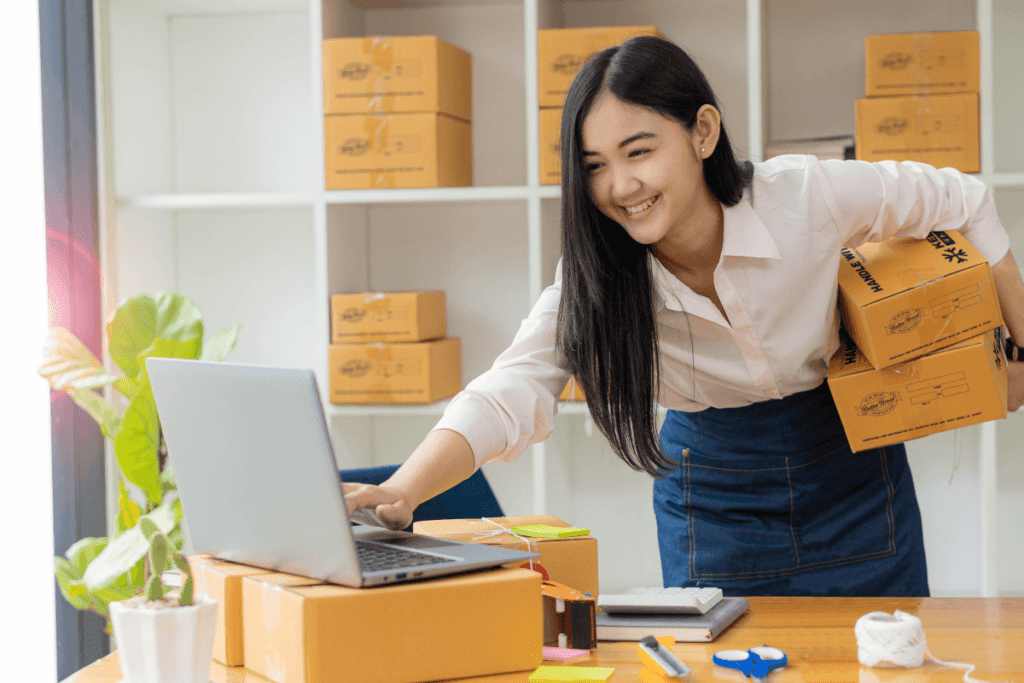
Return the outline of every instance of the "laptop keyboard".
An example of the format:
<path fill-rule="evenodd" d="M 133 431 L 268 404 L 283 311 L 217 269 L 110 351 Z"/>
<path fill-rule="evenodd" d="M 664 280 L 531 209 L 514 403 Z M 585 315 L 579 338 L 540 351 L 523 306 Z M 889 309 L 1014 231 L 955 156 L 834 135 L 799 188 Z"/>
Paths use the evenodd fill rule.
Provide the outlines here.
<path fill-rule="evenodd" d="M 439 557 L 423 553 L 413 552 L 389 545 L 362 541 L 356 541 L 356 546 L 360 568 L 364 571 L 375 571 L 438 564 L 451 562 L 452 558 Z"/>

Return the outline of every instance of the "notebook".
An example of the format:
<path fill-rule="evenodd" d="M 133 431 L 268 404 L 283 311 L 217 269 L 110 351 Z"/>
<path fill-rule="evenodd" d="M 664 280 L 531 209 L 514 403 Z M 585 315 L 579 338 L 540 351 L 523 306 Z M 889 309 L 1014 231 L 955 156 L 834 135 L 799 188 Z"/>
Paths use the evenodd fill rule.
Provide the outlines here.
<path fill-rule="evenodd" d="M 608 613 L 598 610 L 595 621 L 598 641 L 639 641 L 650 635 L 662 636 L 671 635 L 679 642 L 710 642 L 749 609 L 748 599 L 741 597 L 723 597 L 720 602 L 703 615 L 687 615 Z"/>
<path fill-rule="evenodd" d="M 346 511 L 342 488 L 313 371 L 213 362 L 148 357 L 146 364 L 193 548 L 222 559 L 308 577 L 352 587 L 376 586 L 525 562 L 539 554 L 425 536 L 364 525 L 353 526 Z"/>

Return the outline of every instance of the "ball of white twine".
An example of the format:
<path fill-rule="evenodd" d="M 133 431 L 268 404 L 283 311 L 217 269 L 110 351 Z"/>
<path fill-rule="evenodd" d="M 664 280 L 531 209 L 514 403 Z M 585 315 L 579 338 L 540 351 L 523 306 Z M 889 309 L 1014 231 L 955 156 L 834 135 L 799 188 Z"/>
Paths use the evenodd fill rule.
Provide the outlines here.
<path fill-rule="evenodd" d="M 871 612 L 859 618 L 855 625 L 855 631 L 858 647 L 858 660 L 864 666 L 881 668 L 896 667 L 917 667 L 923 665 L 925 653 L 938 664 L 963 668 L 967 669 L 962 680 L 971 683 L 981 683 L 969 675 L 974 669 L 975 665 L 944 661 L 936 658 L 928 650 L 920 619 L 913 615 L 897 610 L 892 614 L 881 612 Z"/>

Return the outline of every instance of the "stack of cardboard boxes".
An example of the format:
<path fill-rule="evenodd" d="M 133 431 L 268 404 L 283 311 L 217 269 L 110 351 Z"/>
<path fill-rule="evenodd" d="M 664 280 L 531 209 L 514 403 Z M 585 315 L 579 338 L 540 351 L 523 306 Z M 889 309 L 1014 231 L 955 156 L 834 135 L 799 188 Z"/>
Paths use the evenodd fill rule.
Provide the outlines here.
<path fill-rule="evenodd" d="M 457 393 L 462 388 L 460 339 L 446 337 L 445 293 L 438 291 L 415 291 L 410 292 L 338 294 L 331 297 L 332 344 L 329 349 L 329 400 L 333 403 L 430 403 Z"/>
<path fill-rule="evenodd" d="M 980 88 L 979 35 L 976 31 L 867 35 L 865 41 L 866 69 L 866 99 L 856 100 L 856 159 L 869 161 L 892 160 L 911 160 L 924 162 L 937 167 L 952 167 L 966 173 L 980 172 L 979 135 L 979 92 Z"/>
<path fill-rule="evenodd" d="M 472 186 L 472 140 L 471 55 L 434 36 L 377 37 L 328 39 L 323 42 L 324 77 L 326 189 L 346 189 Z"/>
<path fill-rule="evenodd" d="M 1000 307 L 988 262 L 957 232 L 934 232 L 925 240 L 898 238 L 844 250 L 839 274 L 840 308 L 848 335 L 830 362 L 828 381 L 853 452 L 883 446 L 1006 416 L 1007 374 L 1002 340 Z"/>
<path fill-rule="evenodd" d="M 618 45 L 632 37 L 642 35 L 660 36 L 660 32 L 653 26 L 624 26 L 542 30 L 538 32 L 539 134 L 540 160 L 540 184 L 557 185 L 561 182 L 560 134 L 562 110 L 567 92 L 580 68 L 595 54 L 606 48 Z"/>

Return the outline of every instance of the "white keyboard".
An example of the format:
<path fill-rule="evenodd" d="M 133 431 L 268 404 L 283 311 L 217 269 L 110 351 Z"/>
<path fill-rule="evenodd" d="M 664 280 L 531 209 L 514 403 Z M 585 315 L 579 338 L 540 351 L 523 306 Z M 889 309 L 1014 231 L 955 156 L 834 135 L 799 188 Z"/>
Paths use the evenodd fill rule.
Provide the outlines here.
<path fill-rule="evenodd" d="M 703 587 L 674 587 L 670 588 L 631 588 L 624 594 L 611 594 L 603 593 L 598 596 L 597 606 L 606 612 L 642 614 L 704 614 L 722 599 L 723 595 L 721 588 Z"/>

